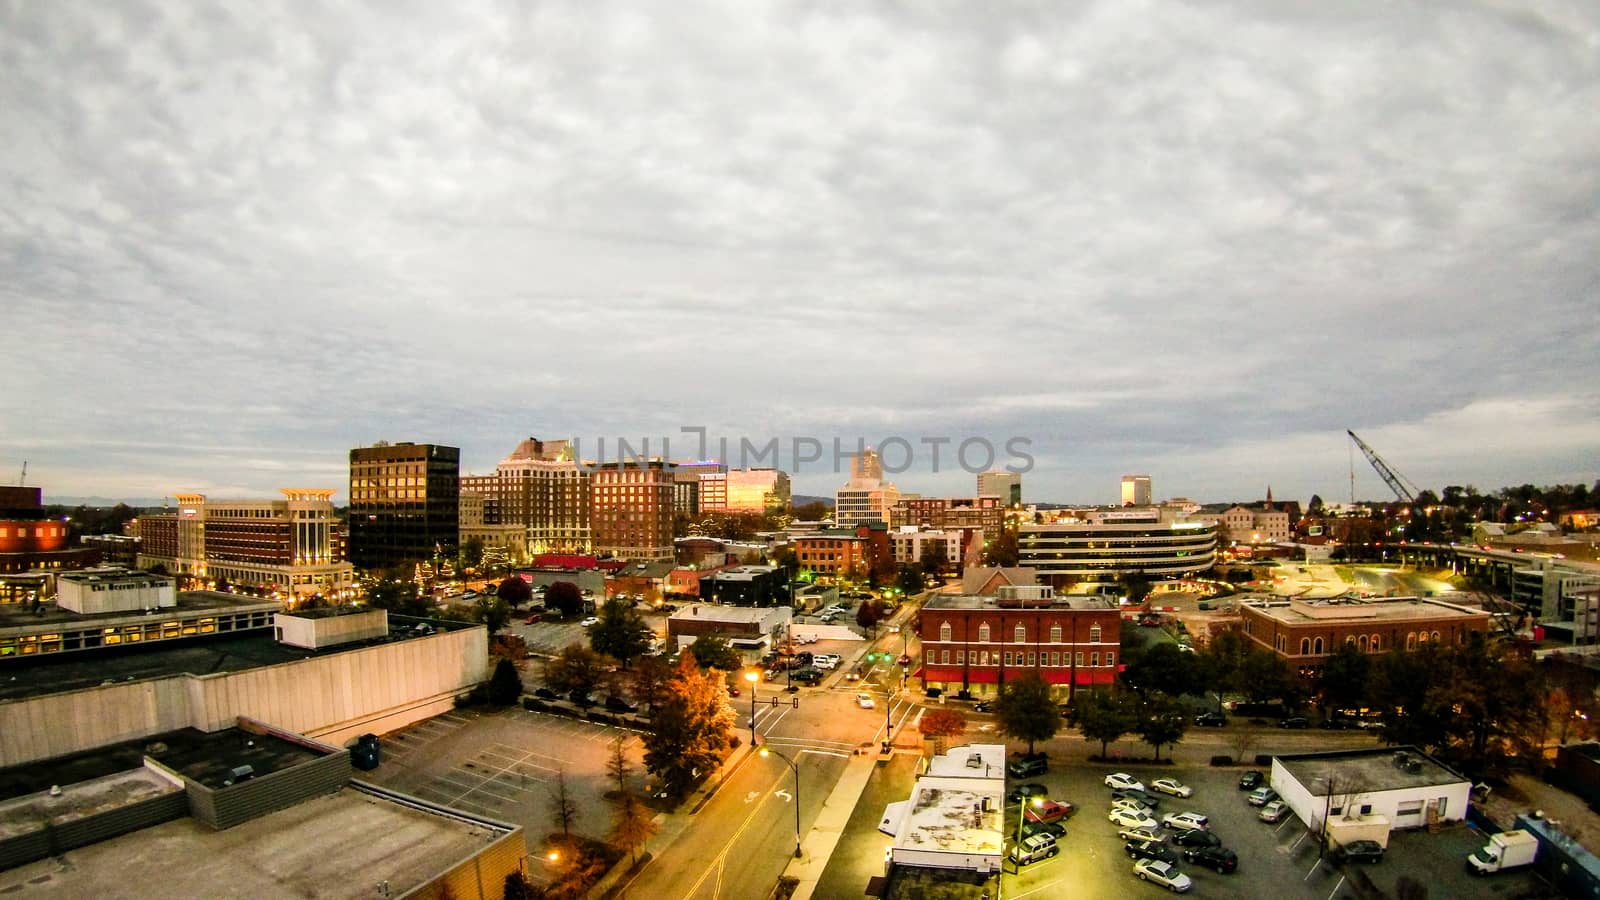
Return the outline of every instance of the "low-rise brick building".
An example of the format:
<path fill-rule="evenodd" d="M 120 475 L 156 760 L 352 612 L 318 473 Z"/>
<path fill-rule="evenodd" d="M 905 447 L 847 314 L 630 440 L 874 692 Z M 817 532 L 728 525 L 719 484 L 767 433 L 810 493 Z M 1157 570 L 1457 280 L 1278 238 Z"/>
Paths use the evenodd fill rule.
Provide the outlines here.
<path fill-rule="evenodd" d="M 1386 597 L 1365 599 L 1300 600 L 1296 599 L 1246 602 L 1240 606 L 1243 634 L 1257 645 L 1271 651 L 1301 669 L 1316 668 L 1342 644 L 1351 643 L 1364 653 L 1379 654 L 1395 649 L 1411 650 L 1430 642 L 1453 646 L 1465 643 L 1468 632 L 1489 630 L 1490 613 L 1431 598 Z"/>
<path fill-rule="evenodd" d="M 965 690 L 977 694 L 994 694 L 1006 678 L 1034 670 L 1050 685 L 1065 686 L 1069 695 L 1079 686 L 1108 685 L 1116 680 L 1121 631 L 1119 610 L 1109 601 L 1096 597 L 1055 595 L 1051 587 L 999 587 L 999 596 L 935 595 L 926 603 L 917 621 L 922 650 L 919 675 L 927 687 L 953 692 Z"/>

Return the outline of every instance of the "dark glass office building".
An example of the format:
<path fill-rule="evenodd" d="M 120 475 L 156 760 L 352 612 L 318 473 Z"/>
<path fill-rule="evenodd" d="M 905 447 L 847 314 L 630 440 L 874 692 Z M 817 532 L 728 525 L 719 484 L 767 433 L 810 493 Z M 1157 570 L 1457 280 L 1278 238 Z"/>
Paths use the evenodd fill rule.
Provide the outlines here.
<path fill-rule="evenodd" d="M 353 449 L 350 453 L 350 477 L 347 557 L 357 568 L 370 569 L 441 558 L 454 560 L 459 547 L 459 448 L 406 442 Z"/>

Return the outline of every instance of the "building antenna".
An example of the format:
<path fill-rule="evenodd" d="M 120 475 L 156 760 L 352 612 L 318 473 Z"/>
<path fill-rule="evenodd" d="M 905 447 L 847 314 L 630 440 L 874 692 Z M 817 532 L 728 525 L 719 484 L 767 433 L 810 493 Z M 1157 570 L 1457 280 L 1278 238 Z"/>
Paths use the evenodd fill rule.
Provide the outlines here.
<path fill-rule="evenodd" d="M 19 478 L 18 486 L 25 486 L 28 461 L 24 460 L 22 464 L 21 471 Z"/>

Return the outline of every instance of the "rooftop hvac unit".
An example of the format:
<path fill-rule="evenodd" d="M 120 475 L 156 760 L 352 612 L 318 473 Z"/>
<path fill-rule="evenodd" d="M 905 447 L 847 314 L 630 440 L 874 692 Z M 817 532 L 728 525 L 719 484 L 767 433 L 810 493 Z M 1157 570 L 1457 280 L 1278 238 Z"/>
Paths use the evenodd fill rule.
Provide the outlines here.
<path fill-rule="evenodd" d="M 230 780 L 235 783 L 248 780 L 256 776 L 252 765 L 246 764 L 234 767 L 230 771 Z"/>

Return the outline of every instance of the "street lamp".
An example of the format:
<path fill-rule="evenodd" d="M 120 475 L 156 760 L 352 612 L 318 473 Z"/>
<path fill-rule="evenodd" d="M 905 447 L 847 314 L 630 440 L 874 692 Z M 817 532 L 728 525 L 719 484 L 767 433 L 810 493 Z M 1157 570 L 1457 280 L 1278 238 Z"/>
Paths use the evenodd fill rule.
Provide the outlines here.
<path fill-rule="evenodd" d="M 752 748 L 756 745 L 756 714 L 757 692 L 760 674 L 754 670 L 747 670 L 744 677 L 750 684 L 751 697 L 750 728 Z"/>
<path fill-rule="evenodd" d="M 1019 817 L 1015 847 L 1020 848 L 1022 844 L 1026 808 L 1031 799 L 1025 796 L 1019 799 Z M 1035 808 L 1042 807 L 1042 797 L 1032 797 L 1031 801 Z M 1015 864 L 1017 874 L 1021 872 L 1021 852 L 1019 848 L 1018 853 L 1018 860 Z"/>
<path fill-rule="evenodd" d="M 763 758 L 773 754 L 789 765 L 794 774 L 795 794 L 794 798 L 795 814 L 795 835 L 796 839 L 794 856 L 797 860 L 802 857 L 800 815 L 800 775 L 797 764 L 785 755 L 768 747 L 762 746 L 758 752 Z"/>

